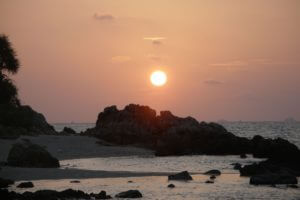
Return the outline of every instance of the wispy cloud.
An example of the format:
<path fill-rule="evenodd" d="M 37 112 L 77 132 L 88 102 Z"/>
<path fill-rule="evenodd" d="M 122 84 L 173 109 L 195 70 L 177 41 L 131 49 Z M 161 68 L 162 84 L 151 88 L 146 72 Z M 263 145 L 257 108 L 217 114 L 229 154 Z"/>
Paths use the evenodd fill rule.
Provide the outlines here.
<path fill-rule="evenodd" d="M 93 17 L 94 17 L 94 19 L 102 21 L 110 21 L 115 20 L 115 17 L 113 15 L 109 14 L 99 13 L 95 13 Z"/>
<path fill-rule="evenodd" d="M 226 67 L 235 66 L 244 66 L 248 65 L 248 62 L 240 60 L 233 60 L 235 61 L 226 62 L 218 63 L 214 63 L 210 65 L 213 66 L 219 66 L 223 67 L 222 66 Z"/>
<path fill-rule="evenodd" d="M 111 62 L 114 63 L 123 63 L 131 61 L 131 57 L 127 56 L 115 56 L 111 58 Z"/>
<path fill-rule="evenodd" d="M 152 42 L 153 45 L 159 46 L 163 44 L 163 42 L 161 42 L 167 38 L 164 37 L 144 37 L 144 40 L 148 40 Z"/>
<path fill-rule="evenodd" d="M 208 85 L 220 85 L 224 83 L 222 82 L 217 80 L 213 80 L 211 79 L 209 80 L 205 80 L 204 83 Z"/>

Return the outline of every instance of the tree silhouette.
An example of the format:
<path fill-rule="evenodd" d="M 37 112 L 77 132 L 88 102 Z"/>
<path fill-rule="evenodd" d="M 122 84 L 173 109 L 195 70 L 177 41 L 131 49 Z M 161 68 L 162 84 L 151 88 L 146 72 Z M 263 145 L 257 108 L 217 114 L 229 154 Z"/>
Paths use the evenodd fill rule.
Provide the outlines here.
<path fill-rule="evenodd" d="M 15 106 L 19 106 L 20 104 L 18 97 L 18 92 L 16 87 L 13 82 L 8 76 L 5 72 L 13 74 L 17 73 L 20 66 L 19 62 L 16 56 L 16 54 L 13 48 L 6 35 L 0 35 L 0 104 L 7 104 Z"/>

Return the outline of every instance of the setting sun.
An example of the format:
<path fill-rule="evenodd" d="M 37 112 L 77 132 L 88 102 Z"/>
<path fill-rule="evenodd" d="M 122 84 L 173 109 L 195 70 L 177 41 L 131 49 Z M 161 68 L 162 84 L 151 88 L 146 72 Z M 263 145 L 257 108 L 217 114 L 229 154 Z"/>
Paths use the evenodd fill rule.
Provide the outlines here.
<path fill-rule="evenodd" d="M 167 81 L 167 76 L 165 72 L 161 71 L 155 71 L 151 74 L 150 78 L 151 82 L 154 86 L 163 86 Z"/>

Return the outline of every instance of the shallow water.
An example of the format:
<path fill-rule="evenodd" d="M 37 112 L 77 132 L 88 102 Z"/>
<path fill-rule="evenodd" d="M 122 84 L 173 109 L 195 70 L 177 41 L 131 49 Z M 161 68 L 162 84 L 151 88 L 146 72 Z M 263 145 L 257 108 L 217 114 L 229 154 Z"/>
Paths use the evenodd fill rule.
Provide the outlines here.
<path fill-rule="evenodd" d="M 81 159 L 65 160 L 60 161 L 60 164 L 65 168 L 71 168 L 91 170 L 119 171 L 150 172 L 178 172 L 187 170 L 188 172 L 203 173 L 211 169 L 218 169 L 226 173 L 238 173 L 238 171 L 234 170 L 231 164 L 238 162 L 242 164 L 247 164 L 255 162 L 261 161 L 261 159 L 251 158 L 253 157 L 249 155 L 247 159 L 242 159 L 238 156 L 214 156 L 196 155 L 194 156 L 184 156 L 156 157 L 153 156 L 149 157 L 132 156 L 120 157 L 94 158 Z"/>
<path fill-rule="evenodd" d="M 291 188 L 284 187 L 257 186 L 249 185 L 249 178 L 242 178 L 235 174 L 223 174 L 217 178 L 214 184 L 206 184 L 205 182 L 208 178 L 208 176 L 202 175 L 193 175 L 193 181 L 186 182 L 174 181 L 168 182 L 166 176 L 158 177 L 113 178 L 91 179 L 81 179 L 79 183 L 70 183 L 71 179 L 57 180 L 48 180 L 34 181 L 35 188 L 29 189 L 20 189 L 14 187 L 10 189 L 20 192 L 29 191 L 34 191 L 42 189 L 52 189 L 60 191 L 70 188 L 82 190 L 88 193 L 98 193 L 102 190 L 105 190 L 108 194 L 113 196 L 117 193 L 131 189 L 138 189 L 143 195 L 143 199 L 186 199 L 195 200 L 201 199 L 205 200 L 218 199 L 276 199 L 284 200 L 289 199 L 299 199 L 300 195 L 300 190 Z M 177 187 L 171 189 L 166 186 L 172 182 Z M 128 183 L 128 181 L 132 181 L 132 183 Z"/>

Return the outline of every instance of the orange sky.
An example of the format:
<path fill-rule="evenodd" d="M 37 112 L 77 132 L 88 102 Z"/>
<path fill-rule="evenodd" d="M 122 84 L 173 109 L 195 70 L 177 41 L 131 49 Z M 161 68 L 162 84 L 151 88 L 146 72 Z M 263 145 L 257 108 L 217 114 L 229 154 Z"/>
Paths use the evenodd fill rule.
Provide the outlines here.
<path fill-rule="evenodd" d="M 179 0 L 55 0 L 48 1 L 34 0 L 0 0 L 0 33 L 7 34 L 14 45 L 22 65 L 18 75 L 14 76 L 23 103 L 28 104 L 45 115 L 50 122 L 95 122 L 98 113 L 105 107 L 114 104 L 120 108 L 129 103 L 146 104 L 158 110 L 170 110 L 177 115 L 182 116 L 190 115 L 200 120 L 281 120 L 290 116 L 300 119 L 300 25 L 300 0 L 191 0 L 187 1 Z M 150 73 L 155 69 L 164 70 L 168 76 L 168 84 L 159 88 L 152 86 L 149 80 Z"/>

